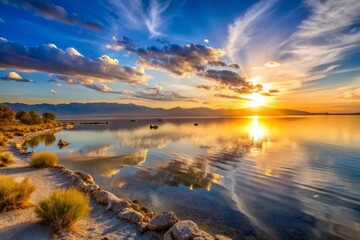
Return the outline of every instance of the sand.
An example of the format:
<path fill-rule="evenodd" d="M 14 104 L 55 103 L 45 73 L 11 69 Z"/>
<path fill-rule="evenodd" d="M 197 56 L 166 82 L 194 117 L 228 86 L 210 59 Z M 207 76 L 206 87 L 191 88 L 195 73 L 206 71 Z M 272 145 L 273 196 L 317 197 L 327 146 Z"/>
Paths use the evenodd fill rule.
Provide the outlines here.
<path fill-rule="evenodd" d="M 111 212 L 106 211 L 105 206 L 99 204 L 91 199 L 91 205 L 92 209 L 89 215 L 84 218 L 77 223 L 74 230 L 65 233 L 53 234 L 48 224 L 41 222 L 36 216 L 34 212 L 34 207 L 30 207 L 13 211 L 0 213 L 0 240 L 25 240 L 66 239 L 107 239 L 136 239 L 162 239 L 162 234 L 151 232 L 146 232 L 141 235 L 136 226 L 124 220 L 119 219 Z M 18 153 L 14 145 L 20 138 L 15 137 L 2 148 L 0 152 L 11 152 L 14 157 L 14 163 L 8 167 L 4 168 L 0 168 L 0 174 L 6 174 L 14 177 L 20 180 L 25 177 L 29 177 L 30 181 L 34 183 L 37 188 L 30 200 L 31 204 L 36 204 L 41 200 L 50 194 L 53 189 L 67 188 L 72 186 L 72 182 L 68 179 L 56 169 L 36 169 L 29 166 L 29 159 L 25 156 Z"/>

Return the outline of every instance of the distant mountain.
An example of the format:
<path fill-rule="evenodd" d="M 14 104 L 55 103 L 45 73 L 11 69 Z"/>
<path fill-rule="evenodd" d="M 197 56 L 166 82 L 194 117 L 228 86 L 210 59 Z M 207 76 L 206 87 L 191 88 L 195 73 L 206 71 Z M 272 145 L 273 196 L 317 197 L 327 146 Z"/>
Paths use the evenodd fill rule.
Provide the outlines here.
<path fill-rule="evenodd" d="M 132 104 L 106 103 L 101 102 L 97 103 L 80 103 L 58 104 L 36 104 L 32 105 L 21 103 L 2 103 L 5 105 L 10 107 L 16 112 L 21 110 L 26 111 L 34 110 L 41 113 L 46 112 L 52 112 L 60 116 L 110 116 L 114 117 L 119 116 L 119 117 L 130 116 L 166 116 L 170 117 L 174 116 L 178 117 L 183 116 L 250 116 L 255 115 L 268 116 L 291 115 L 310 115 L 311 113 L 303 111 L 286 109 L 276 109 L 263 107 L 240 109 L 212 109 L 203 107 L 199 108 L 184 108 L 178 107 L 169 109 L 159 108 L 153 108 Z"/>

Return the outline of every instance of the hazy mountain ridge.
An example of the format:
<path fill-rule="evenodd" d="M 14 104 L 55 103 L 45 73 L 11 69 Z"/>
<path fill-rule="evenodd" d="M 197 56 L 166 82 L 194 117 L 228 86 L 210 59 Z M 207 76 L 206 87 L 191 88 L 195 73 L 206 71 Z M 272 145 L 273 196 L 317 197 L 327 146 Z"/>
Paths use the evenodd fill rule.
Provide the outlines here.
<path fill-rule="evenodd" d="M 10 107 L 15 111 L 21 111 L 19 110 L 28 111 L 35 110 L 41 113 L 46 112 L 53 112 L 60 116 L 83 115 L 83 116 L 90 115 L 122 116 L 237 116 L 260 115 L 310 115 L 311 113 L 304 111 L 285 109 L 276 109 L 263 107 L 242 109 L 212 109 L 204 107 L 194 108 L 184 108 L 178 107 L 169 109 L 159 108 L 153 108 L 139 105 L 131 104 L 108 103 L 100 102 L 95 103 L 80 103 L 58 104 L 33 104 L 33 105 L 21 103 L 2 103 L 5 105 Z"/>

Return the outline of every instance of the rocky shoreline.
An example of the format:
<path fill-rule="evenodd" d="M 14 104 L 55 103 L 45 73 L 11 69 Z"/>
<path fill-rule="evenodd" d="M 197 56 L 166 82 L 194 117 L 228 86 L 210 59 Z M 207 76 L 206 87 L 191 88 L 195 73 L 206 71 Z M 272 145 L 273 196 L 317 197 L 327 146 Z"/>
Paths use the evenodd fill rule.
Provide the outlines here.
<path fill-rule="evenodd" d="M 63 174 L 72 181 L 74 187 L 87 194 L 98 203 L 106 206 L 106 210 L 110 211 L 120 219 L 126 220 L 136 225 L 139 232 L 152 231 L 164 233 L 164 240 L 188 240 L 192 239 L 201 240 L 225 240 L 232 239 L 221 235 L 216 235 L 215 238 L 204 231 L 200 230 L 194 222 L 189 220 L 181 221 L 179 220 L 174 212 L 167 212 L 157 215 L 150 210 L 142 206 L 138 201 L 125 198 L 117 197 L 113 193 L 104 190 L 94 182 L 93 178 L 91 175 L 81 172 L 75 172 L 60 165 L 53 167 L 58 171 Z M 29 154 L 24 146 L 24 142 L 35 137 L 46 134 L 60 131 L 64 129 L 63 127 L 58 127 L 24 135 L 23 137 L 14 139 L 9 144 L 13 144 L 17 152 L 28 157 L 29 157 Z"/>

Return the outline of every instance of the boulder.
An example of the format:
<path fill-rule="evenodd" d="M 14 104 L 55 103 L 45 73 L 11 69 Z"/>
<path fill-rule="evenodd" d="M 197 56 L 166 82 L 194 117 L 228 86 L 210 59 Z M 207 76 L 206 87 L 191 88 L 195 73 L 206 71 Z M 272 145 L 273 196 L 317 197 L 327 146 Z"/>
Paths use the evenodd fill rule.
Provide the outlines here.
<path fill-rule="evenodd" d="M 143 218 L 144 218 L 142 214 L 140 212 L 136 211 L 135 210 L 130 208 L 127 208 L 118 214 L 118 216 L 119 218 L 128 220 L 129 221 L 132 223 L 137 223 L 142 222 Z"/>
<path fill-rule="evenodd" d="M 69 145 L 70 143 L 62 139 L 60 139 L 58 143 L 59 148 L 61 149 Z"/>
<path fill-rule="evenodd" d="M 115 196 L 115 195 L 110 192 L 102 190 L 103 189 L 97 189 L 92 192 L 92 197 L 99 203 L 103 204 L 108 205 L 111 200 L 118 197 Z"/>
<path fill-rule="evenodd" d="M 147 228 L 152 231 L 161 231 L 166 230 L 173 226 L 178 220 L 174 212 L 165 212 L 154 217 L 148 224 Z"/>
<path fill-rule="evenodd" d="M 164 240 L 196 240 L 214 240 L 214 238 L 207 233 L 203 231 L 201 231 L 195 223 L 189 220 L 185 220 L 187 221 L 182 221 L 178 222 L 171 227 L 165 234 L 164 236 Z"/>
<path fill-rule="evenodd" d="M 117 214 L 124 210 L 123 209 L 132 207 L 131 206 L 131 201 L 127 199 L 115 198 L 117 199 L 112 199 L 112 200 L 108 202 L 107 209 L 107 210 L 111 210 L 116 214 Z"/>
<path fill-rule="evenodd" d="M 81 177 L 83 181 L 89 184 L 95 184 L 95 182 L 92 176 L 89 174 L 81 172 L 76 172 L 74 173 Z"/>
<path fill-rule="evenodd" d="M 100 188 L 99 187 L 99 186 L 95 184 L 91 184 L 87 185 L 84 189 L 83 188 L 84 192 L 89 193 L 91 194 L 92 192 Z"/>
<path fill-rule="evenodd" d="M 137 222 L 137 227 L 139 232 L 142 233 L 144 233 L 147 229 L 147 224 L 143 222 L 139 222 L 138 224 Z"/>

